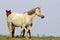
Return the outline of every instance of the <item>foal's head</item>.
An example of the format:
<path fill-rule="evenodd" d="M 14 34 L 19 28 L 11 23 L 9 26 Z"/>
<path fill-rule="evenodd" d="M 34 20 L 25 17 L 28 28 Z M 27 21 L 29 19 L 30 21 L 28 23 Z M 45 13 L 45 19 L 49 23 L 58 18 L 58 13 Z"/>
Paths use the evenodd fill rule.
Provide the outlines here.
<path fill-rule="evenodd" d="M 11 10 L 6 10 L 6 15 L 7 17 L 11 14 Z"/>
<path fill-rule="evenodd" d="M 42 18 L 44 18 L 44 16 L 41 12 L 41 11 L 40 7 L 37 7 L 35 11 L 36 15 Z"/>
<path fill-rule="evenodd" d="M 40 17 L 43 18 L 44 18 L 44 16 L 41 12 L 41 11 L 40 7 L 37 7 L 33 9 L 29 11 L 28 10 L 28 15 L 32 15 L 35 14 Z"/>

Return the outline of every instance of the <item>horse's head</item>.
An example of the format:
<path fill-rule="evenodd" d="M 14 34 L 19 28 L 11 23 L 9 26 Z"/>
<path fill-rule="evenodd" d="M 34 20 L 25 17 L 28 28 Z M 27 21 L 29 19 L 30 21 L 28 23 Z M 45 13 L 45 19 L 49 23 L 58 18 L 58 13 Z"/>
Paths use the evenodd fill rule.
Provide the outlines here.
<path fill-rule="evenodd" d="M 11 14 L 11 10 L 6 10 L 6 15 L 7 17 Z"/>
<path fill-rule="evenodd" d="M 41 11 L 40 7 L 37 7 L 35 11 L 36 15 L 42 18 L 46 17 L 41 13 Z"/>

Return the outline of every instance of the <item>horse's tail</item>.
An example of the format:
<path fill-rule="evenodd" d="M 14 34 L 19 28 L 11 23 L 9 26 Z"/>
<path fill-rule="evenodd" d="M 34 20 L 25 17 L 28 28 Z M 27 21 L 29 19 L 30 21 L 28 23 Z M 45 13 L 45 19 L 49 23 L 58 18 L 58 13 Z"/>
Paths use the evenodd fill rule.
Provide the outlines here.
<path fill-rule="evenodd" d="M 7 29 L 10 33 L 11 31 L 11 26 L 9 26 L 8 22 L 7 25 Z"/>
<path fill-rule="evenodd" d="M 7 23 L 7 29 L 10 33 L 10 29 Z"/>

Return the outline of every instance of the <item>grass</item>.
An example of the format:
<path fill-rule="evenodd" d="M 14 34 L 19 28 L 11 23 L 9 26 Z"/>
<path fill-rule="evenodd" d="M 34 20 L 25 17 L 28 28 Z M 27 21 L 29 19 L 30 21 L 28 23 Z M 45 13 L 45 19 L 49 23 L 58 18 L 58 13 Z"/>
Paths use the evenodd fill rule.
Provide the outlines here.
<path fill-rule="evenodd" d="M 60 40 L 60 37 L 48 36 L 38 37 L 34 36 L 30 39 L 31 38 L 24 38 L 17 36 L 16 36 L 12 39 L 8 36 L 0 35 L 0 40 Z"/>

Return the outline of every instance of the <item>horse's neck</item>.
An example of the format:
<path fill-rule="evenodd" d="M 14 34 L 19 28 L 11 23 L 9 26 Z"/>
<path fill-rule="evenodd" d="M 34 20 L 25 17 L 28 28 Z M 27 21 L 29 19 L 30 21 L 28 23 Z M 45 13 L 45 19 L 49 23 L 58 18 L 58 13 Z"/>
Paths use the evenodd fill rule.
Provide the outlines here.
<path fill-rule="evenodd" d="M 34 15 L 28 15 L 28 17 L 32 20 L 36 15 L 37 14 L 32 14 Z"/>
<path fill-rule="evenodd" d="M 36 15 L 34 13 L 32 16 L 31 14 L 31 19 L 33 19 Z"/>

